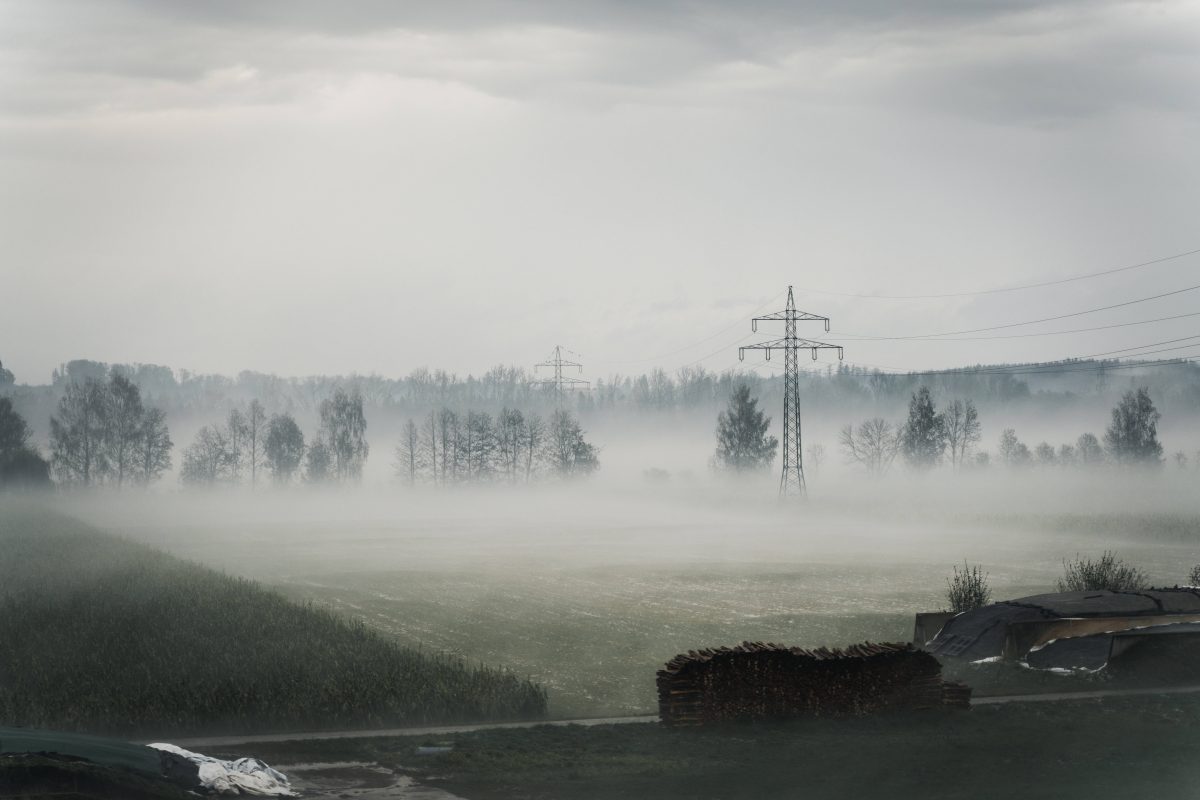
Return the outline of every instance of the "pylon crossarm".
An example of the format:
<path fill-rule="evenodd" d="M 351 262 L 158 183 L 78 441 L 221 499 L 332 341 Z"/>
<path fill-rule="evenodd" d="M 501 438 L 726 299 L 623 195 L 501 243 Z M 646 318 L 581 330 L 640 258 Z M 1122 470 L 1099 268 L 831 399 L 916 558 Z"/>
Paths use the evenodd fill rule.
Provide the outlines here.
<path fill-rule="evenodd" d="M 739 350 L 761 350 L 784 349 L 788 346 L 788 340 L 784 339 L 779 339 L 771 341 L 752 344 L 739 347 Z"/>
<path fill-rule="evenodd" d="M 785 310 L 755 317 L 751 321 L 785 321 L 789 319 L 793 319 L 797 321 L 819 321 L 828 322 L 829 318 L 807 312 L 796 310 L 791 311 L 786 310 Z"/>

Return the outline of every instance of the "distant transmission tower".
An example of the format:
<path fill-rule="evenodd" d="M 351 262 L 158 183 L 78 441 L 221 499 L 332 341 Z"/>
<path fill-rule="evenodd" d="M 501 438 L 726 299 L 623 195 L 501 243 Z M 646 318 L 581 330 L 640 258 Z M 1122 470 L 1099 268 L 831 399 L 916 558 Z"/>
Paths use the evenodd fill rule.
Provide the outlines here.
<path fill-rule="evenodd" d="M 545 361 L 535 365 L 535 375 L 539 368 L 553 368 L 553 377 L 536 381 L 539 385 L 548 386 L 553 386 L 557 399 L 557 403 L 561 406 L 567 387 L 582 384 L 586 386 L 590 385 L 589 381 L 579 378 L 564 376 L 563 367 L 576 367 L 582 374 L 583 367 L 580 363 L 562 359 L 562 346 L 556 346 L 552 356 Z"/>
<path fill-rule="evenodd" d="M 789 285 L 786 310 L 754 318 L 752 322 L 752 331 L 757 332 L 757 321 L 785 321 L 785 335 L 782 339 L 739 347 L 739 360 L 744 360 L 744 350 L 763 350 L 769 362 L 772 350 L 783 350 L 785 355 L 783 437 L 783 468 L 779 490 L 780 496 L 806 496 L 806 485 L 801 454 L 801 429 L 799 391 L 799 366 L 798 353 L 802 348 L 811 350 L 813 360 L 817 360 L 817 351 L 823 349 L 837 349 L 839 360 L 843 358 L 843 347 L 797 337 L 796 321 L 823 321 L 827 332 L 830 328 L 829 318 L 797 310 L 793 299 L 793 288 Z"/>

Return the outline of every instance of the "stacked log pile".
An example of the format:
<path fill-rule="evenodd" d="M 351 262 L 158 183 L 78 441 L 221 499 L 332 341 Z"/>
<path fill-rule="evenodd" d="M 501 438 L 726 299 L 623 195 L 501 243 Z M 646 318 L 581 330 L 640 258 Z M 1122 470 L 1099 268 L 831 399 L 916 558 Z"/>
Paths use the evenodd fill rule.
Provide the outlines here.
<path fill-rule="evenodd" d="M 746 642 L 739 646 L 693 651 L 676 656 L 657 675 L 661 721 L 670 726 L 688 726 L 726 720 L 750 720 L 798 717 L 857 716 L 887 710 L 910 710 L 969 706 L 970 690 L 965 684 L 942 681 L 940 663 L 929 653 L 914 649 L 911 644 L 860 644 L 841 649 L 806 650 L 759 642 Z"/>

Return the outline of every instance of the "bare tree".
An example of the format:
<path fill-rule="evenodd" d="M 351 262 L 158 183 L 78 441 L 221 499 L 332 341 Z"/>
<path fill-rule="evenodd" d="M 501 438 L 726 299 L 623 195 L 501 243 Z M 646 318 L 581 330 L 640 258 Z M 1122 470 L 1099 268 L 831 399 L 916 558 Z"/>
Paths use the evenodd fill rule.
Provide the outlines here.
<path fill-rule="evenodd" d="M 309 483 L 317 484 L 329 482 L 334 475 L 332 450 L 319 434 L 308 448 L 306 454 L 305 480 Z"/>
<path fill-rule="evenodd" d="M 139 438 L 137 444 L 137 455 L 138 481 L 143 485 L 147 485 L 159 479 L 166 470 L 170 469 L 172 463 L 171 452 L 173 445 L 165 419 L 165 414 L 160 408 L 148 408 L 143 416 Z"/>
<path fill-rule="evenodd" d="M 549 461 L 554 472 L 564 478 L 587 474 L 597 470 L 599 465 L 594 446 L 585 441 L 584 432 L 579 423 L 569 411 L 556 410 L 551 418 L 546 445 Z"/>
<path fill-rule="evenodd" d="M 118 488 L 122 487 L 127 479 L 131 478 L 136 474 L 138 462 L 138 445 L 143 433 L 144 409 L 138 387 L 124 375 L 114 373 L 110 378 L 105 395 L 105 434 L 103 439 L 109 468 Z"/>
<path fill-rule="evenodd" d="M 236 483 L 240 483 L 242 470 L 245 463 L 249 432 L 249 427 L 246 416 L 240 409 L 233 409 L 228 414 L 223 437 L 227 450 L 230 478 Z"/>
<path fill-rule="evenodd" d="M 495 469 L 495 456 L 497 448 L 497 438 L 493 417 L 485 412 L 473 412 L 468 414 L 467 428 L 468 440 L 467 452 L 468 474 L 473 480 L 489 480 Z"/>
<path fill-rule="evenodd" d="M 1037 466 L 1044 467 L 1051 467 L 1059 465 L 1056 449 L 1052 445 L 1044 441 L 1035 446 L 1033 453 L 1033 457 Z"/>
<path fill-rule="evenodd" d="M 430 411 L 421 429 L 423 454 L 430 468 L 431 481 L 435 486 L 438 482 L 439 474 L 438 470 L 439 420 L 436 411 Z"/>
<path fill-rule="evenodd" d="M 350 393 L 338 388 L 331 397 L 320 404 L 321 433 L 320 438 L 328 446 L 332 459 L 334 476 L 340 481 L 360 479 L 365 461 L 370 451 L 365 434 L 367 425 L 363 409 L 363 397 L 357 389 Z"/>
<path fill-rule="evenodd" d="M 1008 428 L 1002 431 L 999 446 L 999 451 L 1001 459 L 1005 465 L 1011 468 L 1018 468 L 1027 466 L 1032 460 L 1032 454 L 1027 445 L 1019 441 L 1014 429 Z"/>
<path fill-rule="evenodd" d="M 1092 467 L 1105 463 L 1105 453 L 1097 437 L 1089 432 L 1079 435 L 1076 444 L 1078 463 L 1086 467 Z"/>
<path fill-rule="evenodd" d="M 100 481 L 107 472 L 108 464 L 105 452 L 107 392 L 103 383 L 95 378 L 88 378 L 82 382 L 73 381 L 68 384 L 58 407 L 57 414 L 51 417 L 51 462 L 55 473 L 63 484 L 88 487 Z"/>
<path fill-rule="evenodd" d="M 422 460 L 422 451 L 419 431 L 415 423 L 409 418 L 401 432 L 401 437 L 395 451 L 395 468 L 397 475 L 405 479 L 410 486 L 415 485 L 419 465 Z"/>
<path fill-rule="evenodd" d="M 251 486 L 256 486 L 258 468 L 264 464 L 265 448 L 265 439 L 267 435 L 268 418 L 264 408 L 257 398 L 251 401 L 245 416 L 246 435 L 245 446 L 246 461 L 250 470 Z"/>
<path fill-rule="evenodd" d="M 515 409 L 504 408 L 500 413 L 497 426 L 497 447 L 502 471 L 510 482 L 515 481 L 520 461 L 524 436 L 525 420 L 521 412 Z"/>
<path fill-rule="evenodd" d="M 972 400 L 953 399 L 947 406 L 942 415 L 945 436 L 952 467 L 962 467 L 967 463 L 970 452 L 981 439 L 981 425 L 978 419 L 978 413 Z"/>
<path fill-rule="evenodd" d="M 899 431 L 890 423 L 881 418 L 877 417 L 868 420 L 859 425 L 857 429 L 850 425 L 845 426 L 840 432 L 839 439 L 841 450 L 848 463 L 856 464 L 864 468 L 869 474 L 877 476 L 883 475 L 891 466 L 900 452 L 901 438 Z"/>
<path fill-rule="evenodd" d="M 807 449 L 807 453 L 811 470 L 814 475 L 819 473 L 821 468 L 825 461 L 825 449 L 821 443 L 812 443 Z"/>
<path fill-rule="evenodd" d="M 228 441 L 226 432 L 212 426 L 204 426 L 198 432 L 195 441 L 184 450 L 180 478 L 185 484 L 197 486 L 211 486 L 219 482 L 233 478 L 235 471 L 233 452 Z"/>
<path fill-rule="evenodd" d="M 442 451 L 442 480 L 443 484 L 455 482 L 457 478 L 459 424 L 457 415 L 450 409 L 442 408 L 438 420 Z"/>
<path fill-rule="evenodd" d="M 289 414 L 277 414 L 272 416 L 267 425 L 267 432 L 263 449 L 265 463 L 277 484 L 288 484 L 299 469 L 305 452 L 305 442 L 303 434 L 293 417 Z"/>
<path fill-rule="evenodd" d="M 527 418 L 523 433 L 523 443 L 525 467 L 525 477 L 527 482 L 531 480 L 539 457 L 542 451 L 545 437 L 545 424 L 542 418 L 535 414 Z"/>

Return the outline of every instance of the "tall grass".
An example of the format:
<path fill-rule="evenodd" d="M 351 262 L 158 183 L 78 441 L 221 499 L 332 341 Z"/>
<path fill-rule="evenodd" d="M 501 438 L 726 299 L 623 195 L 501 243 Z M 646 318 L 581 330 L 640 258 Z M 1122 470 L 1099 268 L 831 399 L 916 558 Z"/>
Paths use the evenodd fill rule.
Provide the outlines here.
<path fill-rule="evenodd" d="M 231 577 L 93 530 L 56 514 L 0 512 L 0 723 L 125 735 L 330 729 L 460 721 L 541 718 L 547 711 L 547 696 L 542 687 L 503 671 L 400 647 L 362 625 L 313 607 L 295 604 L 251 581 Z"/>

